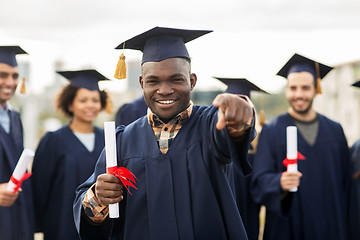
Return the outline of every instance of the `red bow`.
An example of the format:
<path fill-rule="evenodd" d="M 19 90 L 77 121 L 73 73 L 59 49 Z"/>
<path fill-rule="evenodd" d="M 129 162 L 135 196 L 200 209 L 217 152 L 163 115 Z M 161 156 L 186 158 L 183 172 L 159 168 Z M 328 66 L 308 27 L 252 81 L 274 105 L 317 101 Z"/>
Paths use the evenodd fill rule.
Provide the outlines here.
<path fill-rule="evenodd" d="M 283 165 L 286 167 L 291 164 L 296 164 L 297 162 L 297 160 L 304 160 L 307 158 L 301 154 L 302 153 L 297 152 L 297 159 L 288 159 L 286 157 L 283 161 Z"/>
<path fill-rule="evenodd" d="M 114 166 L 112 167 L 107 168 L 107 172 L 119 178 L 122 183 L 130 194 L 132 195 L 127 186 L 130 186 L 136 189 L 137 189 L 134 184 L 136 184 L 136 181 L 134 180 L 138 180 L 134 174 L 126 168 Z"/>
<path fill-rule="evenodd" d="M 29 178 L 32 174 L 32 173 L 27 172 L 27 174 L 26 172 L 20 180 L 18 180 L 12 176 L 11 177 L 10 179 L 12 183 L 13 182 L 16 185 L 14 189 L 13 193 L 16 193 L 21 186 L 23 181 Z"/>

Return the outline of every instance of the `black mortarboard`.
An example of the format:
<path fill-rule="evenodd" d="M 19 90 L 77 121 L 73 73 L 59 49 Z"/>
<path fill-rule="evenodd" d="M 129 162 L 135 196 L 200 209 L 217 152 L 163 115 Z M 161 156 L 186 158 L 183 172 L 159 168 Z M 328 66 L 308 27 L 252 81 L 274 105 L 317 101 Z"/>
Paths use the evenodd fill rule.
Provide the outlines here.
<path fill-rule="evenodd" d="M 57 71 L 57 74 L 58 73 L 70 81 L 72 85 L 73 85 L 80 88 L 85 88 L 89 90 L 99 90 L 98 81 L 105 80 L 110 80 L 104 76 L 97 71 L 92 69 L 87 69 L 89 70 L 68 71 Z"/>
<path fill-rule="evenodd" d="M 307 72 L 311 73 L 314 77 L 315 80 L 317 80 L 317 92 L 321 94 L 320 81 L 323 78 L 334 68 L 305 57 L 296 53 L 288 60 L 288 61 L 280 70 L 277 74 L 278 75 L 287 78 L 290 73 L 297 72 Z"/>
<path fill-rule="evenodd" d="M 16 55 L 19 54 L 28 54 L 28 53 L 24 51 L 21 47 L 17 46 L 0 46 L 0 63 L 4 63 L 9 65 L 13 67 L 15 67 L 18 65 L 16 59 Z"/>
<path fill-rule="evenodd" d="M 255 91 L 262 92 L 268 94 L 268 93 L 246 79 L 244 78 L 229 78 L 213 77 L 219 80 L 228 86 L 228 87 L 226 90 L 227 93 L 240 94 L 242 94 L 248 96 L 250 99 L 250 91 Z"/>
<path fill-rule="evenodd" d="M 360 81 L 358 81 L 354 83 L 353 82 L 352 86 L 357 87 L 359 87 L 360 89 Z"/>
<path fill-rule="evenodd" d="M 139 50 L 143 52 L 142 64 L 145 62 L 153 61 L 156 62 L 164 60 L 170 58 L 178 57 L 182 57 L 190 59 L 188 52 L 185 46 L 185 42 L 186 43 L 208 33 L 213 31 L 201 30 L 190 30 L 169 28 L 159 27 L 155 27 L 124 42 L 117 46 L 116 49 L 130 49 Z"/>

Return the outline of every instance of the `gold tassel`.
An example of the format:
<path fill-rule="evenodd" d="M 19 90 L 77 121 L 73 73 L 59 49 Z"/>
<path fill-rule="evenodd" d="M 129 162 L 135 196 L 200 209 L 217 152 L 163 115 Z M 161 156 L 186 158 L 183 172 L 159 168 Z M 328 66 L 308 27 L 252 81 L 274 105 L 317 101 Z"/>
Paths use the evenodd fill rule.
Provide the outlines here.
<path fill-rule="evenodd" d="M 23 77 L 22 82 L 21 89 L 20 87 L 20 92 L 21 94 L 25 94 L 26 92 L 25 81 L 25 77 Z"/>
<path fill-rule="evenodd" d="M 318 94 L 322 94 L 321 81 L 321 79 L 319 78 L 317 78 L 317 86 L 316 93 Z"/>
<path fill-rule="evenodd" d="M 259 122 L 260 126 L 263 126 L 265 123 L 265 114 L 263 109 L 262 108 L 259 112 Z"/>
<path fill-rule="evenodd" d="M 320 63 L 316 62 L 315 63 L 317 78 L 317 84 L 316 93 L 318 94 L 322 94 L 321 81 L 319 68 L 319 64 Z"/>
<path fill-rule="evenodd" d="M 127 74 L 127 70 L 126 68 L 124 52 L 125 47 L 125 43 L 124 41 L 123 48 L 123 52 L 120 56 L 118 61 L 114 76 L 117 79 L 125 79 Z"/>
<path fill-rule="evenodd" d="M 105 106 L 106 111 L 108 114 L 112 114 L 112 103 L 110 98 L 108 97 L 107 96 L 106 103 L 106 108 Z"/>
<path fill-rule="evenodd" d="M 125 79 L 126 77 L 126 70 L 125 57 L 123 53 L 122 53 L 119 58 L 114 76 L 115 78 L 120 79 Z"/>

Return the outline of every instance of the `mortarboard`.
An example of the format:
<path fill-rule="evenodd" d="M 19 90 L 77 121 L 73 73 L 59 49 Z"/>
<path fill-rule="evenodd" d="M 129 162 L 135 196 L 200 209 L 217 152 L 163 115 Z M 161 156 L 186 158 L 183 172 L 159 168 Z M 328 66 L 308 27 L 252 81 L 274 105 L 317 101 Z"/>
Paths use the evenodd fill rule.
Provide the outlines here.
<path fill-rule="evenodd" d="M 68 71 L 57 71 L 57 73 L 61 75 L 70 81 L 71 84 L 77 87 L 81 88 L 85 88 L 89 90 L 99 90 L 98 81 L 105 80 L 110 80 L 104 76 L 97 71 L 92 69 L 87 69 L 89 70 Z"/>
<path fill-rule="evenodd" d="M 354 83 L 350 86 L 359 87 L 360 89 L 360 81 L 358 81 Z"/>
<path fill-rule="evenodd" d="M 228 87 L 226 90 L 227 93 L 240 94 L 242 94 L 248 96 L 250 99 L 250 91 L 257 91 L 262 92 L 268 94 L 268 93 L 257 86 L 251 82 L 244 78 L 229 78 L 213 77 L 219 80 L 228 86 Z"/>
<path fill-rule="evenodd" d="M 24 51 L 21 47 L 17 46 L 0 46 L 0 63 L 4 63 L 9 65 L 13 67 L 15 67 L 18 65 L 16 59 L 16 55 L 19 54 L 28 54 L 28 53 Z"/>
<path fill-rule="evenodd" d="M 244 78 L 229 78 L 213 77 L 219 80 L 228 86 L 228 87 L 225 91 L 225 92 L 235 94 L 242 94 L 247 96 L 251 99 L 250 91 L 256 91 L 261 92 L 266 94 L 270 94 L 269 93 L 263 90 L 251 82 Z M 259 121 L 261 126 L 264 125 L 265 121 L 265 114 L 263 108 L 263 106 L 261 106 L 260 113 L 259 111 L 260 117 Z M 262 101 L 260 105 L 263 105 Z"/>
<path fill-rule="evenodd" d="M 208 30 L 192 30 L 169 28 L 159 27 L 155 27 L 130 39 L 118 45 L 115 49 L 130 49 L 139 50 L 143 52 L 142 63 L 149 62 L 158 62 L 169 58 L 180 57 L 191 59 L 186 48 L 185 43 L 211 32 L 213 31 Z M 119 63 L 117 70 L 115 74 L 115 78 L 121 79 L 119 71 Z M 120 57 L 120 60 L 124 60 L 124 56 L 123 53 Z"/>
<path fill-rule="evenodd" d="M 328 66 L 305 57 L 296 53 L 288 60 L 288 61 L 280 70 L 277 74 L 278 75 L 287 78 L 290 73 L 297 72 L 308 72 L 312 74 L 317 82 L 317 93 L 321 93 L 321 91 L 320 80 L 324 78 L 333 68 L 333 67 Z"/>

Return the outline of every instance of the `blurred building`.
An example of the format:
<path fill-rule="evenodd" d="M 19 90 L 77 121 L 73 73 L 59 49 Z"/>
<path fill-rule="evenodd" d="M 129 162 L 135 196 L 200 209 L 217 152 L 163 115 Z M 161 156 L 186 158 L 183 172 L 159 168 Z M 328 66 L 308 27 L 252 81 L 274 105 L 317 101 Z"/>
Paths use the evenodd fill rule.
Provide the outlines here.
<path fill-rule="evenodd" d="M 360 89 L 350 85 L 354 82 L 360 80 L 360 61 L 356 61 L 338 65 L 323 79 L 321 84 L 323 91 L 323 93 L 315 98 L 314 107 L 317 111 L 323 114 L 331 119 L 341 123 L 348 141 L 349 145 L 352 145 L 356 140 L 360 138 Z"/>

